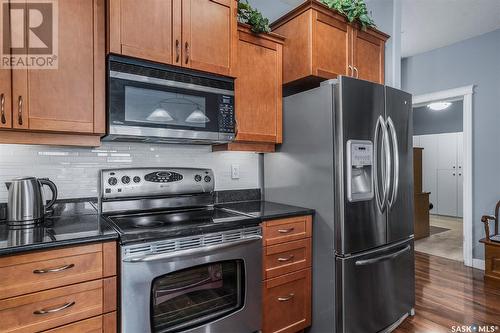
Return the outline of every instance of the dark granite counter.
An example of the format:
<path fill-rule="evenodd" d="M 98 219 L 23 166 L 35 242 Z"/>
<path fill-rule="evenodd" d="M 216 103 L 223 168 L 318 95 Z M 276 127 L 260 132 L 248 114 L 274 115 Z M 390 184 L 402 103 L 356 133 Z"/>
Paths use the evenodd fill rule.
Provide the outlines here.
<path fill-rule="evenodd" d="M 93 242 L 117 239 L 118 235 L 110 225 L 103 219 L 99 216 L 97 211 L 89 199 L 79 199 L 75 200 L 61 200 L 54 205 L 52 212 L 47 215 L 42 224 L 28 227 L 24 227 L 9 225 L 4 221 L 0 221 L 0 255 L 5 255 L 18 253 L 28 251 L 62 246 L 67 245 L 74 245 Z"/>
<path fill-rule="evenodd" d="M 247 201 L 223 203 L 216 206 L 223 208 L 257 217 L 264 221 L 266 220 L 289 217 L 314 214 L 314 210 L 312 209 L 271 202 L 255 200 L 253 201 Z"/>

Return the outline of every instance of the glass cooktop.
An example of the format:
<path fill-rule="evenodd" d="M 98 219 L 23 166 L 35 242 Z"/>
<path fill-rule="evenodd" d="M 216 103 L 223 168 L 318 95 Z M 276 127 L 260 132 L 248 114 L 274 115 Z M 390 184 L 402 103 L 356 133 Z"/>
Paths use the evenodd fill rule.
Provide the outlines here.
<path fill-rule="evenodd" d="M 122 242 L 135 241 L 141 241 L 151 239 L 177 237 L 181 237 L 189 235 L 226 230 L 231 228 L 257 225 L 260 221 L 253 217 L 228 211 L 220 208 L 204 208 L 200 209 L 193 209 L 130 214 L 109 216 L 107 218 L 121 235 Z"/>

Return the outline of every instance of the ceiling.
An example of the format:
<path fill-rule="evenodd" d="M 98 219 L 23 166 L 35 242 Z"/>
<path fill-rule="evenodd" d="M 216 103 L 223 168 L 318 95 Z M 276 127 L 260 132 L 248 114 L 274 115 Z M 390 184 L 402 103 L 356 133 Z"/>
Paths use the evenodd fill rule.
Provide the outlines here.
<path fill-rule="evenodd" d="M 500 28 L 500 0 L 402 0 L 402 58 L 445 46 L 476 36 L 495 30 Z"/>
<path fill-rule="evenodd" d="M 370 2 L 381 1 L 402 1 L 402 36 L 401 41 L 403 58 L 445 46 L 495 30 L 500 28 L 500 0 L 364 0 L 370 9 Z M 302 0 L 249 0 L 250 4 L 260 10 L 272 22 L 304 1 Z"/>

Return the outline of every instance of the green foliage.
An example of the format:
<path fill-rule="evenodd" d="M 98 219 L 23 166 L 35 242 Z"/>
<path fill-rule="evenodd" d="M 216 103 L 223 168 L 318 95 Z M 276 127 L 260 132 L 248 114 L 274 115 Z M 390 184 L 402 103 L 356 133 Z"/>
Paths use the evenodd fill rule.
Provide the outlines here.
<path fill-rule="evenodd" d="M 375 24 L 372 18 L 369 16 L 367 8 L 364 0 L 319 0 L 330 8 L 336 10 L 345 16 L 346 16 L 350 23 L 358 19 L 364 31 L 368 27 L 375 27 Z"/>
<path fill-rule="evenodd" d="M 251 25 L 251 30 L 256 33 L 266 33 L 270 32 L 269 22 L 268 18 L 263 17 L 263 15 L 257 9 L 253 8 L 249 5 L 248 0 L 245 0 L 245 2 L 242 1 L 238 1 L 238 22 L 245 23 Z"/>

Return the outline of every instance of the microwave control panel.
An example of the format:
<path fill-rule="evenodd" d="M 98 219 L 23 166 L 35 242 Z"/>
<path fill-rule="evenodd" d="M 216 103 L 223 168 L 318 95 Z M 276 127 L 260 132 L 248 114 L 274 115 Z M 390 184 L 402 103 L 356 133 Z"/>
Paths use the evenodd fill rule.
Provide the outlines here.
<path fill-rule="evenodd" d="M 234 96 L 222 95 L 219 98 L 219 131 L 227 133 L 234 133 L 235 131 L 234 103 Z"/>

